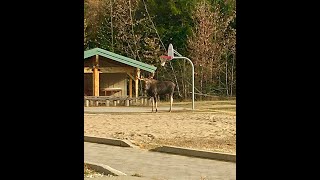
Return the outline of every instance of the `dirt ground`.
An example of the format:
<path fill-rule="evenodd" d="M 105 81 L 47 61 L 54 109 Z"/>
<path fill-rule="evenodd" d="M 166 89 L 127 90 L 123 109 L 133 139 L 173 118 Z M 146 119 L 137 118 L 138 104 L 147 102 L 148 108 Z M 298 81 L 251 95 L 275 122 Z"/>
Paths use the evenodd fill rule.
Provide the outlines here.
<path fill-rule="evenodd" d="M 134 144 L 146 149 L 153 148 L 160 145 L 168 145 L 220 152 L 236 154 L 236 111 L 235 113 L 236 103 L 235 99 L 226 101 L 208 101 L 195 103 L 196 110 L 193 112 L 185 110 L 183 111 L 174 111 L 170 113 L 166 111 L 161 111 L 157 113 L 151 113 L 151 106 L 150 113 L 116 113 L 94 114 L 84 113 L 84 134 L 88 136 L 106 137 L 130 140 Z M 174 103 L 174 106 L 187 107 L 191 107 L 191 102 L 187 103 Z M 168 103 L 162 102 L 158 106 L 168 106 Z"/>

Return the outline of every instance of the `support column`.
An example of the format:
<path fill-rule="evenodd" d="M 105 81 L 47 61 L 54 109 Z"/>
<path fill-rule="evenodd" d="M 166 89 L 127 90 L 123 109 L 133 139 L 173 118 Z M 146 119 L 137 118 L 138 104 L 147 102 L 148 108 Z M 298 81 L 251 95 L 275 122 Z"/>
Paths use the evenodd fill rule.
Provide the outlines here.
<path fill-rule="evenodd" d="M 133 86 L 132 82 L 132 78 L 129 78 L 129 97 L 132 98 L 132 87 L 133 89 L 132 84 Z"/>
<path fill-rule="evenodd" d="M 99 69 L 98 71 L 99 61 L 98 56 L 97 54 L 94 62 L 93 71 L 93 95 L 95 96 L 99 96 Z"/>
<path fill-rule="evenodd" d="M 138 98 L 138 90 L 139 86 L 137 85 L 139 85 L 139 81 L 138 76 L 140 79 L 140 69 L 138 68 L 136 69 L 135 84 L 135 97 Z"/>

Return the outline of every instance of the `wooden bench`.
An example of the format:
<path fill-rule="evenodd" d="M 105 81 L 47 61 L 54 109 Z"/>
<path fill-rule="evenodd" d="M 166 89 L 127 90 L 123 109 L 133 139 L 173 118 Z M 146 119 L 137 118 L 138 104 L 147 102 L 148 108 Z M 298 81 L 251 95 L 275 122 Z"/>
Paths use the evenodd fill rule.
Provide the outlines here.
<path fill-rule="evenodd" d="M 140 105 L 145 106 L 150 106 L 152 102 L 152 98 L 145 96 L 140 96 L 139 95 L 138 100 L 140 100 Z"/>
<path fill-rule="evenodd" d="M 99 106 L 99 104 L 105 104 L 106 107 L 110 106 L 110 102 L 112 102 L 112 105 L 115 106 L 122 104 L 126 106 L 128 106 L 132 105 L 132 101 L 136 98 L 123 97 L 105 96 L 85 96 L 84 98 L 86 107 L 91 106 Z"/>

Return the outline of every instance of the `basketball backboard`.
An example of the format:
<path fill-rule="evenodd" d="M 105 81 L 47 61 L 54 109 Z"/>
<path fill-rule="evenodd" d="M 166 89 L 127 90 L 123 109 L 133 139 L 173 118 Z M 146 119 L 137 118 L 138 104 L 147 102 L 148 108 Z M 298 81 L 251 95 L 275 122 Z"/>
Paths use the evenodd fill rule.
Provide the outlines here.
<path fill-rule="evenodd" d="M 169 44 L 168 51 L 168 56 L 172 57 L 170 58 L 173 59 L 174 58 L 174 54 L 173 45 L 171 44 Z"/>

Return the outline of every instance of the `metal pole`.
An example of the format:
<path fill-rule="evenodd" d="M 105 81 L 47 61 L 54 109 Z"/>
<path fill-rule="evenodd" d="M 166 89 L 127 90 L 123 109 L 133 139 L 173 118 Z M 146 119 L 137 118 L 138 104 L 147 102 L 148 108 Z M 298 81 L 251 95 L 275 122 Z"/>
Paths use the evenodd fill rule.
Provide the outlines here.
<path fill-rule="evenodd" d="M 175 57 L 172 59 L 186 59 L 191 63 L 192 69 L 192 110 L 194 110 L 194 66 L 192 62 L 189 58 L 185 57 Z"/>

